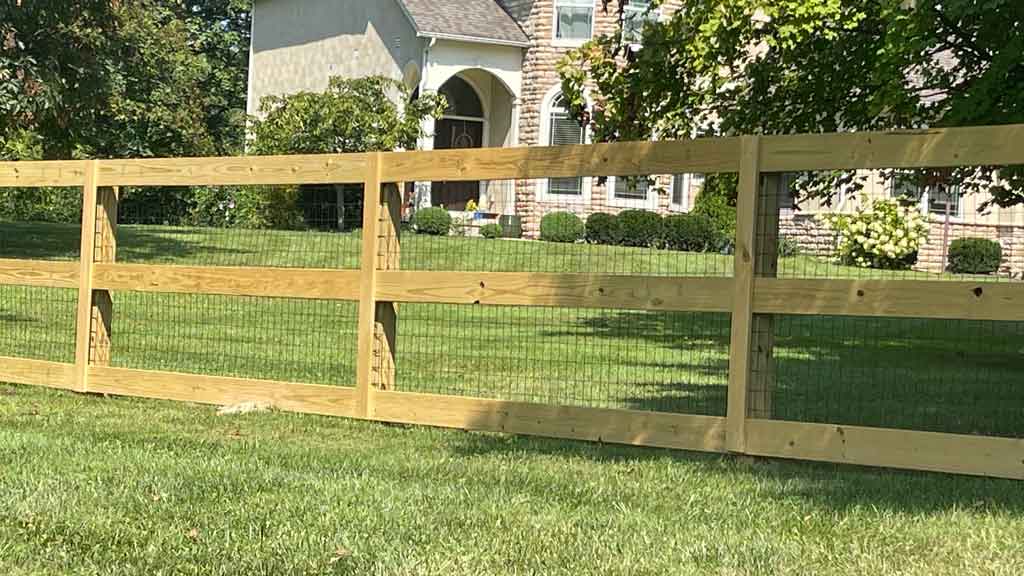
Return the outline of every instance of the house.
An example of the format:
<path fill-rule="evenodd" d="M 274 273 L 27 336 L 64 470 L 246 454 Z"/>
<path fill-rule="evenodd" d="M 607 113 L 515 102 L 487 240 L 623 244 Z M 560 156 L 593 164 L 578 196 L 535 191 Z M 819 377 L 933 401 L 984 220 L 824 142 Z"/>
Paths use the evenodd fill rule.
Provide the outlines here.
<path fill-rule="evenodd" d="M 248 107 L 254 113 L 262 96 L 325 89 L 331 76 L 356 77 L 378 74 L 401 80 L 414 92 L 440 91 L 450 104 L 444 116 L 425 127 L 429 136 L 419 143 L 422 149 L 568 144 L 585 142 L 588 136 L 562 105 L 556 64 L 568 50 L 599 34 L 620 33 L 617 13 L 603 10 L 603 0 L 254 0 Z M 472 200 L 483 212 L 515 218 L 529 238 L 537 235 L 541 217 L 552 210 L 571 210 L 584 217 L 594 212 L 639 208 L 665 213 L 689 211 L 701 184 L 699 175 L 663 175 L 650 180 L 630 178 L 567 178 L 518 181 L 416 183 L 410 197 L 415 206 L 440 205 L 458 212 Z M 1005 271 L 1024 273 L 1024 209 L 994 209 L 983 215 L 973 210 L 983 199 L 924 190 L 914 193 L 933 223 L 929 243 L 920 253 L 921 268 L 942 270 L 949 241 L 958 236 L 990 237 L 1003 245 Z M 807 202 L 798 209 L 783 202 L 781 231 L 798 242 L 805 252 L 824 255 L 835 244 L 832 232 L 814 216 L 821 211 L 850 210 L 859 199 L 841 197 L 831 207 Z M 668 0 L 656 10 L 649 10 L 649 0 L 628 0 L 624 33 L 634 37 L 647 18 L 666 18 L 679 4 Z M 864 192 L 874 198 L 908 194 L 872 173 Z"/>

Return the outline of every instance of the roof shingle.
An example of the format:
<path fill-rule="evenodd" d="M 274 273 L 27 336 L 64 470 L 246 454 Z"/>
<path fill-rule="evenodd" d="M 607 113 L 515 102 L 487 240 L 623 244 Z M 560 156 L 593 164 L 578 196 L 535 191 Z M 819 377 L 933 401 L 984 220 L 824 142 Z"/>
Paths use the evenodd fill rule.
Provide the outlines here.
<path fill-rule="evenodd" d="M 515 20 L 494 0 L 398 0 L 405 8 L 420 35 L 428 37 L 457 37 L 480 42 L 529 46 L 529 39 Z"/>

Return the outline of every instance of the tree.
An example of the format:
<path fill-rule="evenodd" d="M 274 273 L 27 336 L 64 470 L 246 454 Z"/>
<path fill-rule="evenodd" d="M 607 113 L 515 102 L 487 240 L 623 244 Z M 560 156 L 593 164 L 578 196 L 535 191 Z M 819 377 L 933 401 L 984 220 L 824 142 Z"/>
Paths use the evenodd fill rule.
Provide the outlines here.
<path fill-rule="evenodd" d="M 647 22 L 642 33 L 643 48 L 634 50 L 617 35 L 600 37 L 569 54 L 559 67 L 565 93 L 581 122 L 590 122 L 595 139 L 604 141 L 746 133 L 774 134 L 1015 123 L 1024 121 L 1024 5 L 1020 0 L 916 0 L 682 0 L 680 9 L 664 22 Z M 1006 206 L 1024 202 L 1024 172 L 1018 167 L 1000 168 L 1001 181 L 993 178 L 995 167 L 972 167 L 942 175 L 962 181 L 969 191 L 988 190 L 998 205 Z M 840 183 L 858 185 L 857 175 L 846 172 L 802 178 L 802 193 L 829 197 Z M 594 105 L 589 107 L 582 93 L 590 86 Z M 617 1 L 620 14 L 625 0 Z"/>
<path fill-rule="evenodd" d="M 248 51 L 248 3 L 240 0 L 137 0 L 130 2 L 111 0 L 60 1 L 34 0 L 30 2 L 4 2 L 0 9 L 0 149 L 11 157 L 67 158 L 127 156 L 171 156 L 213 154 L 240 150 L 244 129 L 245 67 Z"/>
<path fill-rule="evenodd" d="M 428 118 L 441 116 L 445 106 L 444 97 L 436 94 L 424 94 L 414 100 L 402 82 L 379 76 L 356 79 L 331 78 L 327 91 L 322 93 L 302 92 L 290 95 L 265 97 L 260 104 L 260 116 L 250 118 L 251 152 L 258 155 L 277 154 L 365 152 L 415 148 L 417 139 L 425 135 L 422 123 Z"/>

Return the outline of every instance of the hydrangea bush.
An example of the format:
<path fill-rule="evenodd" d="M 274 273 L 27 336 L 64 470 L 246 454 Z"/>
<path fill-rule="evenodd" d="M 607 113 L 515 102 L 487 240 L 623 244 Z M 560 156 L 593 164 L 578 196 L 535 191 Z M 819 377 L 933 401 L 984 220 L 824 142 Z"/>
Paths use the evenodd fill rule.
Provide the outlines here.
<path fill-rule="evenodd" d="M 928 236 L 928 223 L 916 207 L 903 205 L 894 200 L 862 201 L 853 214 L 823 214 L 819 217 L 838 234 L 837 245 L 838 255 L 844 264 L 867 268 L 892 269 L 907 269 L 916 262 L 917 252 Z"/>

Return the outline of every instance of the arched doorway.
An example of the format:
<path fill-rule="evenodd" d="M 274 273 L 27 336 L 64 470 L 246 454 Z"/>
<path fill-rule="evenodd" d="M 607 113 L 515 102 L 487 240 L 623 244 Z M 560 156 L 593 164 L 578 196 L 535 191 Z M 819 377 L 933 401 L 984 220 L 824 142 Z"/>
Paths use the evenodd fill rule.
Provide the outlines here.
<path fill-rule="evenodd" d="M 466 80 L 457 75 L 447 80 L 438 91 L 446 97 L 448 105 L 441 119 L 436 121 L 433 149 L 476 148 L 484 147 L 486 130 L 485 112 L 480 96 L 474 87 Z M 464 210 L 470 199 L 478 203 L 480 199 L 480 183 L 477 181 L 445 182 L 432 182 L 431 189 L 431 205 L 442 206 L 450 210 Z"/>

